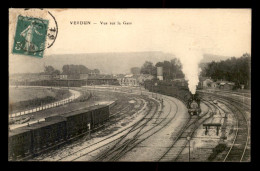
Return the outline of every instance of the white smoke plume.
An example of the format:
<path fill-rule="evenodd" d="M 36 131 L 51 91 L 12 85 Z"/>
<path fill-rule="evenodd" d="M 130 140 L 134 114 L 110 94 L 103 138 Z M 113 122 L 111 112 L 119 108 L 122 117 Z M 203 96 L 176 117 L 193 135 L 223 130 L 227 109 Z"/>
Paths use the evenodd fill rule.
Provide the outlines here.
<path fill-rule="evenodd" d="M 178 47 L 175 47 L 174 50 L 174 54 L 175 52 L 177 58 L 179 58 L 181 63 L 182 63 L 182 70 L 185 75 L 185 80 L 187 80 L 189 89 L 192 94 L 195 94 L 196 92 L 196 88 L 199 82 L 199 76 L 201 69 L 199 68 L 199 64 L 203 57 L 203 55 L 202 50 L 200 46 L 202 44 L 198 40 L 191 37 L 185 37 L 183 36 L 182 38 L 178 39 Z"/>

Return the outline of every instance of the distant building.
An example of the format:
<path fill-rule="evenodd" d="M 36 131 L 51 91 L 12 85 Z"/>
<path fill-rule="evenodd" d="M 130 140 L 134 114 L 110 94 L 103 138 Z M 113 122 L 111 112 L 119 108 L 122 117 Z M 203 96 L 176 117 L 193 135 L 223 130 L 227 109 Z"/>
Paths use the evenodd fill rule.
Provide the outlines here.
<path fill-rule="evenodd" d="M 136 75 L 130 74 L 125 76 L 121 79 L 120 83 L 121 81 L 121 85 L 132 86 L 139 86 L 138 79 L 137 81 L 138 76 Z"/>
<path fill-rule="evenodd" d="M 218 84 L 216 82 L 212 82 L 211 84 L 211 88 L 216 88 L 214 89 L 218 88 Z"/>
<path fill-rule="evenodd" d="M 80 74 L 80 79 L 88 79 L 88 74 Z"/>
<path fill-rule="evenodd" d="M 179 79 L 175 79 L 171 82 L 173 82 L 173 86 L 182 86 L 183 87 L 188 86 L 188 85 L 187 81 L 183 78 L 177 78 Z"/>
<path fill-rule="evenodd" d="M 139 84 L 144 84 L 144 81 L 149 80 L 151 80 L 155 77 L 153 75 L 147 74 L 140 74 L 137 79 Z"/>
<path fill-rule="evenodd" d="M 153 76 L 148 74 L 140 74 L 136 75 L 131 74 L 127 75 L 121 75 L 117 77 L 118 80 L 120 85 L 129 86 L 140 86 L 140 84 L 143 84 L 145 80 L 149 80 L 153 79 Z"/>
<path fill-rule="evenodd" d="M 80 74 L 69 74 L 67 77 L 67 79 L 80 79 Z"/>
<path fill-rule="evenodd" d="M 232 90 L 234 88 L 235 84 L 231 82 L 221 82 L 219 85 L 219 89 L 226 90 Z"/>
<path fill-rule="evenodd" d="M 208 79 L 206 79 L 202 82 L 202 86 L 203 90 L 205 88 L 211 88 L 212 86 L 213 80 L 206 78 Z"/>
<path fill-rule="evenodd" d="M 119 85 L 119 83 L 116 77 L 111 76 L 113 75 L 96 74 L 97 75 L 89 75 L 87 79 L 86 79 L 87 81 L 87 85 Z"/>
<path fill-rule="evenodd" d="M 159 80 L 163 80 L 163 67 L 157 67 L 157 77 Z"/>
<path fill-rule="evenodd" d="M 198 88 L 202 89 L 215 88 L 217 87 L 217 84 L 209 77 L 200 77 L 199 80 Z"/>
<path fill-rule="evenodd" d="M 48 80 L 52 79 L 52 75 L 48 74 L 41 74 L 42 81 L 43 80 Z"/>
<path fill-rule="evenodd" d="M 60 75 L 60 79 L 68 79 L 68 75 L 64 74 L 60 74 L 59 77 Z"/>

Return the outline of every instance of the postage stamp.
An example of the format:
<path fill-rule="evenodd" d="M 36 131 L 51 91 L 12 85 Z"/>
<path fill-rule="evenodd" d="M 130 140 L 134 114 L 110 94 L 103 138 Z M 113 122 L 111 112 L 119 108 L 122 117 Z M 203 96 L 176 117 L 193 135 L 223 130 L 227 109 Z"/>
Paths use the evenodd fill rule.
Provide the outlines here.
<path fill-rule="evenodd" d="M 46 38 L 48 27 L 49 21 L 40 18 L 36 18 L 24 16 L 19 15 L 18 17 L 15 35 L 13 49 L 12 53 L 18 54 L 32 56 L 40 58 L 42 58 L 45 47 Z"/>

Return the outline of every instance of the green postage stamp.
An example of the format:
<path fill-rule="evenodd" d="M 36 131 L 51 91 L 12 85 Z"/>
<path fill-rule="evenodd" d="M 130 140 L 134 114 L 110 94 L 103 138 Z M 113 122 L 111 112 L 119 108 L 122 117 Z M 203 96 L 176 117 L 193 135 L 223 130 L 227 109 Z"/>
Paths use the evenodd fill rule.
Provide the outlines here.
<path fill-rule="evenodd" d="M 15 35 L 14 41 L 13 50 L 12 52 L 16 54 L 27 55 L 41 58 L 43 57 L 43 53 L 45 48 L 46 36 L 48 28 L 49 21 L 47 20 L 42 19 L 38 18 L 27 17 L 19 15 L 18 17 Z"/>

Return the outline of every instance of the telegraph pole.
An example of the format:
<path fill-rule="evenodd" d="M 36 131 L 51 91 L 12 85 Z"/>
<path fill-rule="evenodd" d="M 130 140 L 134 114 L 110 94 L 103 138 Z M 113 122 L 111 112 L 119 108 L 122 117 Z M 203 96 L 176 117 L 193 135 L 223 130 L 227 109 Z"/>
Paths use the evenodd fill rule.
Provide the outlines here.
<path fill-rule="evenodd" d="M 191 139 L 188 135 L 187 139 L 189 144 L 189 153 L 188 158 L 190 163 L 190 139 Z"/>

